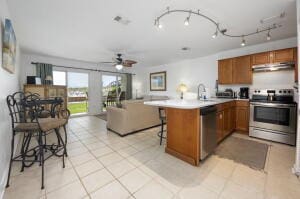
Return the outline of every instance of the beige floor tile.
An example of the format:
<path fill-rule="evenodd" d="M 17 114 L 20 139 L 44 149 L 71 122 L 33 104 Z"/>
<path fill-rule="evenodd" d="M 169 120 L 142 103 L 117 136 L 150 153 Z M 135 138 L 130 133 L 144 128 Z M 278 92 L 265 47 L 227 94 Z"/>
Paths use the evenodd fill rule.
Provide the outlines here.
<path fill-rule="evenodd" d="M 130 197 L 130 193 L 117 181 L 116 180 L 106 185 L 94 192 L 90 194 L 92 199 L 99 199 L 103 198 L 108 199 L 125 199 L 129 197 Z"/>
<path fill-rule="evenodd" d="M 200 199 L 198 198 L 205 199 L 216 199 L 218 198 L 218 194 L 204 187 L 200 186 L 194 186 L 196 187 L 192 187 L 184 188 L 180 191 L 178 195 L 180 199 Z"/>
<path fill-rule="evenodd" d="M 255 170 L 243 165 L 238 165 L 235 170 L 234 170 L 232 175 L 230 178 L 230 180 L 244 187 L 249 190 L 251 190 L 257 192 L 263 192 L 265 187 L 266 178 L 266 174 L 263 171 Z"/>
<path fill-rule="evenodd" d="M 121 160 L 121 161 L 108 166 L 107 167 L 108 170 L 117 178 L 118 178 L 127 173 L 135 168 L 137 168 L 127 160 L 125 159 L 123 160 Z"/>
<path fill-rule="evenodd" d="M 201 186 L 205 187 L 206 188 L 211 190 L 212 191 L 217 193 L 217 194 L 221 193 L 221 192 L 223 189 L 227 180 L 227 179 L 224 178 L 215 174 L 211 173 L 204 178 L 201 184 Z"/>
<path fill-rule="evenodd" d="M 119 181 L 132 193 L 136 192 L 139 189 L 152 179 L 150 177 L 138 169 L 134 169 L 134 170 L 130 172 L 119 178 Z"/>
<path fill-rule="evenodd" d="M 103 147 L 95 150 L 92 150 L 91 153 L 96 157 L 100 157 L 114 152 L 111 148 L 107 147 Z"/>
<path fill-rule="evenodd" d="M 170 199 L 173 197 L 173 193 L 167 189 L 159 183 L 153 180 L 151 181 L 145 185 L 135 193 L 134 192 L 134 197 L 137 199 L 153 199 L 151 198 L 160 199 Z"/>
<path fill-rule="evenodd" d="M 91 175 L 85 176 L 87 177 L 82 178 L 82 181 L 85 187 L 89 193 L 96 191 L 96 190 L 114 180 L 114 178 L 105 168 L 103 169 L 98 171 L 90 174 Z"/>
<path fill-rule="evenodd" d="M 117 142 L 119 143 L 114 143 L 109 145 L 109 147 L 117 151 L 118 150 L 122 149 L 123 148 L 129 147 L 129 145 L 124 142 Z"/>
<path fill-rule="evenodd" d="M 264 198 L 264 194 L 261 192 L 255 192 L 251 191 L 244 187 L 233 182 L 229 181 L 228 181 L 225 186 L 220 196 L 223 198 L 221 199 L 255 199 L 262 199 Z"/>
<path fill-rule="evenodd" d="M 87 152 L 88 153 L 84 153 L 80 155 L 74 157 L 70 157 L 70 160 L 74 166 L 76 166 L 84 163 L 88 161 L 95 160 L 94 156 L 91 153 Z"/>
<path fill-rule="evenodd" d="M 93 143 L 87 144 L 86 143 L 86 147 L 90 150 L 93 150 L 101 148 L 106 146 L 107 145 L 102 142 L 98 141 Z"/>
<path fill-rule="evenodd" d="M 81 199 L 87 195 L 87 193 L 84 188 L 80 181 L 79 180 L 72 183 L 62 187 L 54 191 L 47 194 L 47 199 L 64 199 L 68 198 L 77 199 Z"/>
<path fill-rule="evenodd" d="M 69 168 L 71 169 L 66 169 L 62 172 L 49 176 L 48 175 L 45 179 L 45 188 L 47 193 L 52 191 L 61 187 L 77 180 L 78 180 L 78 178 L 73 168 Z"/>
<path fill-rule="evenodd" d="M 103 168 L 103 165 L 97 160 L 92 160 L 75 167 L 75 169 L 80 177 L 83 177 L 88 175 L 89 174 L 99 170 Z"/>
<path fill-rule="evenodd" d="M 68 157 L 72 157 L 80 155 L 89 151 L 88 150 L 86 147 L 77 147 L 79 148 L 74 148 L 70 150 L 67 150 L 68 156 Z"/>
<path fill-rule="evenodd" d="M 220 161 L 218 163 L 212 170 L 213 173 L 220 176 L 225 178 L 229 178 L 232 174 L 234 170 L 237 165 L 237 164 L 232 161 L 224 159 L 220 159 Z"/>
<path fill-rule="evenodd" d="M 136 149 L 131 146 L 117 150 L 118 153 L 124 157 L 125 157 L 125 158 L 130 156 L 138 152 Z"/>
<path fill-rule="evenodd" d="M 81 139 L 81 142 L 86 145 L 89 144 L 95 143 L 100 141 L 97 139 L 98 138 L 92 137 L 90 138 Z"/>
<path fill-rule="evenodd" d="M 115 152 L 113 153 L 111 153 L 107 155 L 99 157 L 98 159 L 104 166 L 108 166 L 121 161 L 123 158 L 122 156 Z"/>

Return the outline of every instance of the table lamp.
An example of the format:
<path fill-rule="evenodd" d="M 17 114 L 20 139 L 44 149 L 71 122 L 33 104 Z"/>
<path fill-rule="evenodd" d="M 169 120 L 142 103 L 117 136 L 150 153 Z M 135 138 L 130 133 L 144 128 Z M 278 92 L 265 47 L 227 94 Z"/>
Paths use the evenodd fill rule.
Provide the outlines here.
<path fill-rule="evenodd" d="M 178 87 L 178 91 L 181 92 L 181 97 L 179 98 L 183 99 L 183 93 L 187 91 L 187 86 L 185 84 L 181 83 Z"/>

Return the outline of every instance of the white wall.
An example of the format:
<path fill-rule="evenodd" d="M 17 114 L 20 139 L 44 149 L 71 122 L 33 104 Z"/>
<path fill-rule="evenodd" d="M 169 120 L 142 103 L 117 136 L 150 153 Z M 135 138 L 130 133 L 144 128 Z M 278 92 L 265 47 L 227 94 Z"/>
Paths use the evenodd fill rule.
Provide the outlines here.
<path fill-rule="evenodd" d="M 19 79 L 19 49 L 17 49 L 17 62 L 15 70 L 15 74 L 11 74 L 6 71 L 2 68 L 2 31 L 0 31 L 0 111 L 0 153 L 0 197 L 2 199 L 5 188 L 8 170 L 9 161 L 10 157 L 10 144 L 12 132 L 11 128 L 11 124 L 8 110 L 6 102 L 6 96 L 20 90 L 18 89 L 20 88 Z M 4 28 L 4 22 L 5 18 L 9 18 L 9 13 L 7 5 L 5 0 L 0 0 L 0 21 Z M 18 35 L 16 35 L 17 41 L 18 39 Z"/>
<path fill-rule="evenodd" d="M 295 164 L 293 170 L 293 171 L 296 175 L 300 176 L 300 106 L 298 105 L 298 117 L 297 134 L 296 149 Z M 300 33 L 300 0 L 297 0 L 297 32 L 299 36 Z M 300 96 L 298 91 L 298 103 L 300 102 Z M 300 57 L 300 52 L 298 49 L 298 61 Z M 298 46 L 300 45 L 300 39 L 298 36 Z M 298 70 L 298 77 L 300 77 L 300 70 Z M 298 89 L 299 87 L 299 81 L 298 83 Z"/>
<path fill-rule="evenodd" d="M 21 56 L 21 60 L 20 60 L 22 68 L 21 71 L 21 82 L 22 84 L 26 83 L 26 76 L 36 76 L 35 66 L 30 63 L 35 62 L 48 63 L 59 66 L 68 66 L 80 68 L 99 69 L 111 71 L 115 71 L 114 67 L 110 66 L 99 66 L 95 63 L 80 61 L 68 59 L 39 55 L 31 53 L 23 52 Z M 66 69 L 57 67 L 56 70 L 67 71 L 81 72 L 85 72 L 89 73 L 89 114 L 97 114 L 101 112 L 101 86 L 102 82 L 101 77 L 101 73 L 99 72 L 90 71 L 73 69 Z M 124 69 L 124 72 L 131 72 L 131 69 Z"/>
<path fill-rule="evenodd" d="M 140 94 L 166 95 L 178 98 L 180 94 L 176 93 L 177 86 L 181 83 L 187 84 L 190 93 L 197 93 L 197 84 L 202 83 L 210 89 L 211 93 L 214 93 L 215 81 L 217 78 L 217 60 L 227 58 L 250 54 L 260 52 L 285 48 L 297 46 L 297 37 L 256 45 L 225 51 L 212 55 L 194 59 L 184 60 L 179 62 L 144 68 L 136 69 L 134 71 L 137 75 L 134 80 L 134 85 L 140 85 L 138 91 L 139 89 Z M 294 71 L 276 71 L 278 72 L 262 73 L 255 73 L 253 77 L 253 85 L 245 85 L 253 88 L 279 88 L 281 87 L 292 88 L 294 81 Z M 149 79 L 149 74 L 152 72 L 158 72 L 161 71 L 167 71 L 167 91 L 154 92 L 150 92 Z M 244 85 L 237 85 L 229 87 L 235 90 Z M 220 86 L 220 89 L 225 89 L 227 86 Z"/>

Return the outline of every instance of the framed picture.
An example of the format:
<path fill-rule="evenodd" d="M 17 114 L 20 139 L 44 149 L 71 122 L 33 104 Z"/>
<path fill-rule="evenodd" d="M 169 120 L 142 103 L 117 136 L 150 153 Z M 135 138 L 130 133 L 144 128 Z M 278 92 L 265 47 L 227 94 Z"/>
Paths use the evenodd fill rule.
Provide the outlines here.
<path fill-rule="evenodd" d="M 150 73 L 150 91 L 166 91 L 167 86 L 166 77 L 167 79 L 166 75 L 166 71 L 164 71 L 160 72 Z"/>
<path fill-rule="evenodd" d="M 16 53 L 16 38 L 12 24 L 10 20 L 9 19 L 5 19 L 5 26 L 4 30 L 3 43 L 2 62 L 2 67 L 6 70 L 11 73 L 14 73 L 15 71 Z"/>

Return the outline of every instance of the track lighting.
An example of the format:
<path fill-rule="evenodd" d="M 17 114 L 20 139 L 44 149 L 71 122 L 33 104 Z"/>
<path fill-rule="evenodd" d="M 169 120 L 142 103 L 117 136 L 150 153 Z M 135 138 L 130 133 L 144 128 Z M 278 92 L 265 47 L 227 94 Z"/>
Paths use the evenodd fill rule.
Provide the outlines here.
<path fill-rule="evenodd" d="M 160 25 L 160 20 L 167 15 L 175 13 L 181 13 L 190 14 L 186 17 L 184 21 L 184 25 L 187 26 L 190 24 L 190 18 L 192 14 L 203 18 L 207 20 L 216 26 L 216 30 L 214 34 L 213 33 L 212 38 L 216 38 L 219 34 L 226 37 L 237 38 L 242 38 L 241 46 L 245 46 L 246 44 L 245 37 L 248 37 L 262 33 L 267 33 L 267 38 L 266 38 L 268 41 L 272 39 L 271 38 L 270 31 L 278 28 L 282 27 L 282 25 L 275 23 L 272 25 L 268 27 L 259 29 L 258 27 L 255 31 L 240 35 L 238 34 L 231 34 L 226 32 L 228 32 L 226 28 L 221 29 L 219 25 L 221 25 L 219 23 L 212 18 L 200 12 L 200 10 L 195 11 L 191 10 L 181 9 L 171 9 L 167 6 L 167 10 L 156 18 L 154 24 L 160 29 L 164 27 L 161 23 Z"/>
<path fill-rule="evenodd" d="M 117 70 L 122 70 L 123 69 L 123 65 L 122 64 L 118 64 L 115 66 Z"/>
<path fill-rule="evenodd" d="M 270 41 L 271 39 L 270 31 L 268 31 L 267 36 L 267 40 Z"/>
<path fill-rule="evenodd" d="M 241 46 L 245 46 L 246 44 L 246 42 L 243 35 L 242 39 Z"/>

